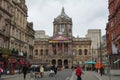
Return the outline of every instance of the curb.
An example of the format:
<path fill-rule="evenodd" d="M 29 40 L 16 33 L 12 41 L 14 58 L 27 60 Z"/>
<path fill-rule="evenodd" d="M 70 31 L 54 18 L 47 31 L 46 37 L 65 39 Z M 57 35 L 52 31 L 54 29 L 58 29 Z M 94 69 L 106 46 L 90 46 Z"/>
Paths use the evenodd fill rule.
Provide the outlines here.
<path fill-rule="evenodd" d="M 19 76 L 20 75 L 12 75 L 14 76 L 10 75 L 12 76 L 7 77 L 9 76 L 1 77 L 1 79 L 5 79 L 12 78 Z"/>

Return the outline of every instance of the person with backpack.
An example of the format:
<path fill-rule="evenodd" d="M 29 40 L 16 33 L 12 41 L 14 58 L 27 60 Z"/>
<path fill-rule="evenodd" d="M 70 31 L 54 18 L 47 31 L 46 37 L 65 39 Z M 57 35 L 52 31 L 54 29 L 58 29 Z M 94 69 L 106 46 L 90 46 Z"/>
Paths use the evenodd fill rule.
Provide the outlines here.
<path fill-rule="evenodd" d="M 83 80 L 81 78 L 82 70 L 79 64 L 76 69 L 76 72 L 77 80 Z"/>

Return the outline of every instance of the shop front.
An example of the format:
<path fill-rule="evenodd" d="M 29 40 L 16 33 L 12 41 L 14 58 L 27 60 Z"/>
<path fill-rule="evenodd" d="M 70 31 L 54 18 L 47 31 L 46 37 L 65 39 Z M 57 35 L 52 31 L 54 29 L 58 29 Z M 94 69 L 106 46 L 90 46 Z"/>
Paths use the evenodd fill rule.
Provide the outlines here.
<path fill-rule="evenodd" d="M 8 70 L 8 74 L 15 74 L 16 64 L 17 60 L 16 62 L 16 58 L 9 58 L 8 61 L 8 66 L 9 64 Z"/>

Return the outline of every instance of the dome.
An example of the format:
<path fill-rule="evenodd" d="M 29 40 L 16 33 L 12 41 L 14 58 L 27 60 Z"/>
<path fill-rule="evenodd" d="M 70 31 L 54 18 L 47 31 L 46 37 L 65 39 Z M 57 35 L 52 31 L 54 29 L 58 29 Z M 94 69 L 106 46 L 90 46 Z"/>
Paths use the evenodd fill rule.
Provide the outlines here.
<path fill-rule="evenodd" d="M 61 19 L 62 18 L 67 19 L 71 19 L 67 14 L 66 15 L 63 7 L 61 13 L 59 16 L 58 15 L 56 19 Z"/>

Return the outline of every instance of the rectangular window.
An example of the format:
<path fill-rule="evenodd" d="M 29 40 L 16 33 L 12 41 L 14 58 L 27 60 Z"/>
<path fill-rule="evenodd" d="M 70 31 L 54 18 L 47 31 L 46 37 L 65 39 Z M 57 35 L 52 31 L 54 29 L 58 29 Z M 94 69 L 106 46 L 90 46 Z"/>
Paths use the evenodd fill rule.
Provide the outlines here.
<path fill-rule="evenodd" d="M 114 38 L 114 33 L 112 33 L 111 35 L 112 41 Z"/>
<path fill-rule="evenodd" d="M 114 43 L 113 42 L 111 43 L 112 49 L 112 54 L 118 54 L 118 50 Z"/>

